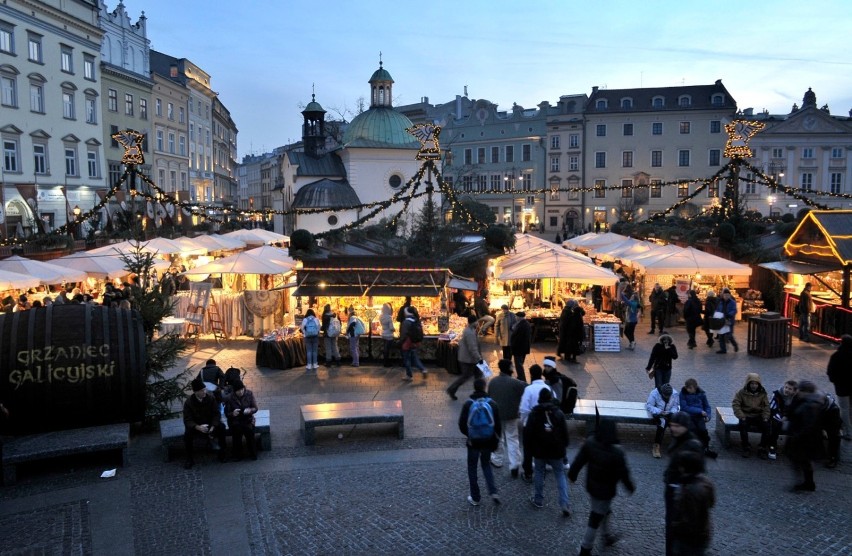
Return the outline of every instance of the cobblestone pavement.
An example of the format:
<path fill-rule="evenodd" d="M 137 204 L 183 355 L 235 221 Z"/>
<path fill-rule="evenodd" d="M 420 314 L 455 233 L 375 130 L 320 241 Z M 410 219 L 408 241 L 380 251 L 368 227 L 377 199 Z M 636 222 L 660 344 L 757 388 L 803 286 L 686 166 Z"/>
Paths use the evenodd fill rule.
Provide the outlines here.
<path fill-rule="evenodd" d="M 453 377 L 437 368 L 407 384 L 401 380 L 404 371 L 366 365 L 308 373 L 303 368 L 283 371 L 254 368 L 254 341 L 235 340 L 220 348 L 207 341 L 183 363 L 196 365 L 213 356 L 222 367 L 241 366 L 262 407 L 271 409 L 273 451 L 260 454 L 260 461 L 219 464 L 211 454 L 202 454 L 196 467 L 186 472 L 179 461 L 162 463 L 157 433 L 138 434 L 131 440 L 131 465 L 111 479 L 98 479 L 100 472 L 113 465 L 102 454 L 36 463 L 20 468 L 18 484 L 0 489 L 0 554 L 434 554 L 463 551 L 475 554 L 571 554 L 577 551 L 589 511 L 582 475 L 571 489 L 572 516 L 564 520 L 558 509 L 552 476 L 545 485 L 545 508 L 536 511 L 528 502 L 532 486 L 510 478 L 507 468 L 494 469 L 503 504 L 495 507 L 487 498 L 479 507 L 468 506 L 465 449 L 455 422 L 463 401 L 451 401 L 443 391 Z M 815 493 L 795 494 L 786 491 L 794 480 L 787 462 L 740 458 L 736 451 L 722 449 L 718 460 L 707 465 L 718 492 L 712 554 L 852 554 L 852 443 L 844 442 L 840 467 L 831 471 L 817 464 Z M 707 391 L 711 406 L 728 405 L 748 372 L 759 372 L 770 391 L 789 378 L 812 380 L 833 392 L 824 374 L 833 345 L 795 343 L 792 358 L 760 359 L 741 352 L 719 355 L 705 346 L 688 351 L 682 326 L 672 331 L 680 352 L 673 374 L 676 387 L 692 376 Z M 638 487 L 634 496 L 619 495 L 614 507 L 614 528 L 623 538 L 614 548 L 597 547 L 602 555 L 662 554 L 663 501 L 661 476 L 666 461 L 651 458 L 652 427 L 627 425 L 619 430 Z M 643 370 L 655 338 L 640 326 L 638 350 L 607 354 L 587 353 L 581 365 L 562 368 L 579 383 L 581 397 L 644 401 L 653 385 Z M 391 425 L 319 428 L 316 446 L 304 447 L 299 436 L 299 404 L 374 399 L 402 399 L 406 415 L 406 439 L 397 440 Z M 582 441 L 583 424 L 571 422 L 571 458 Z M 540 362 L 553 344 L 537 344 L 527 363 Z M 489 359 L 497 358 L 493 345 L 486 341 L 483 345 Z"/>

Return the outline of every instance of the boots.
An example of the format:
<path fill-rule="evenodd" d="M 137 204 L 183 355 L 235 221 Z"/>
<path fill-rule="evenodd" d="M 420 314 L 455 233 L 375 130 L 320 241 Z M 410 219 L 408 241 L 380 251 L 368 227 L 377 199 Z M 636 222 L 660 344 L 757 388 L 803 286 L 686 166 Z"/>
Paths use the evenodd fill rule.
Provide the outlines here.
<path fill-rule="evenodd" d="M 652 453 L 654 458 L 661 458 L 661 448 L 660 444 L 656 443 L 653 446 Z"/>

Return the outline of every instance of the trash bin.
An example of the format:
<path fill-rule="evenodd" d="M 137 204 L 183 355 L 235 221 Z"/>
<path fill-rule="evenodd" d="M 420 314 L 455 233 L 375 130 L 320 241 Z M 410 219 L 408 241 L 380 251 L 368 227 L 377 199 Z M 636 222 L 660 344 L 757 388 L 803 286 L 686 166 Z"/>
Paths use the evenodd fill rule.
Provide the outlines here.
<path fill-rule="evenodd" d="M 765 313 L 760 316 L 750 317 L 748 323 L 748 354 L 766 358 L 790 357 L 792 348 L 792 339 L 790 327 L 791 319 L 781 317 L 776 313 Z"/>

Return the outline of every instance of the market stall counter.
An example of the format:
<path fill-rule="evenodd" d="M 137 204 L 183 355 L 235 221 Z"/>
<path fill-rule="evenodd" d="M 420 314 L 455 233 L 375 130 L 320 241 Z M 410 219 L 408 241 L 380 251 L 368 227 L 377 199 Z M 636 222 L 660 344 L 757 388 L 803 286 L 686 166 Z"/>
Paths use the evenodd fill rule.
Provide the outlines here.
<path fill-rule="evenodd" d="M 256 366 L 283 370 L 306 365 L 306 356 L 306 351 L 303 337 L 295 335 L 287 336 L 287 337 L 264 339 L 258 341 L 256 353 Z"/>

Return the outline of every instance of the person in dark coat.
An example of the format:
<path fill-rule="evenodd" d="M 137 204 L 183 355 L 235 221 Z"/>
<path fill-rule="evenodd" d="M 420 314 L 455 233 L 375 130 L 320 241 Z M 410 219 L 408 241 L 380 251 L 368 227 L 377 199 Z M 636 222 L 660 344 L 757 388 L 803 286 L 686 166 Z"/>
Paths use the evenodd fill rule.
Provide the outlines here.
<path fill-rule="evenodd" d="M 668 308 L 668 296 L 659 283 L 655 283 L 649 298 L 651 306 L 651 329 L 648 334 L 654 334 L 657 327 L 659 327 L 659 333 L 663 333 L 666 320 L 666 315 Z"/>
<path fill-rule="evenodd" d="M 552 392 L 548 387 L 539 390 L 538 403 L 532 410 L 524 427 L 524 452 L 532 455 L 534 467 L 534 495 L 529 499 L 535 508 L 543 508 L 543 491 L 546 467 L 551 466 L 557 486 L 560 508 L 564 517 L 570 517 L 570 507 L 569 492 L 564 470 L 564 461 L 566 456 L 569 437 L 565 416 L 553 402 Z"/>
<path fill-rule="evenodd" d="M 470 493 L 467 498 L 469 504 L 475 506 L 479 505 L 481 497 L 477 474 L 477 463 L 481 466 L 489 494 L 496 505 L 501 503 L 494 479 L 490 461 L 491 453 L 498 449 L 502 431 L 502 421 L 497 403 L 488 397 L 485 378 L 477 378 L 473 384 L 474 389 L 469 400 L 465 401 L 458 420 L 458 426 L 461 433 L 467 437 L 467 466 L 470 489 Z M 491 409 L 494 421 L 494 434 L 489 439 L 469 439 L 469 427 L 468 422 L 474 401 L 485 397 Z"/>
<path fill-rule="evenodd" d="M 814 383 L 805 380 L 799 382 L 799 389 L 788 411 L 787 418 L 787 452 L 791 459 L 795 476 L 804 478 L 802 482 L 795 484 L 791 489 L 796 492 L 816 490 L 812 463 L 812 459 L 820 459 L 825 453 L 822 431 L 822 420 L 824 404 L 824 395 L 818 392 Z"/>
<path fill-rule="evenodd" d="M 581 544 L 580 556 L 590 556 L 598 529 L 603 528 L 605 546 L 612 546 L 619 538 L 610 531 L 611 503 L 617 492 L 617 483 L 621 481 L 626 489 L 632 494 L 635 490 L 624 452 L 618 445 L 617 431 L 615 422 L 605 417 L 598 422 L 594 435 L 589 437 L 583 445 L 570 466 L 568 478 L 572 483 L 576 482 L 580 472 L 587 463 L 586 489 L 590 498 L 590 512 L 587 528 Z"/>
<path fill-rule="evenodd" d="M 684 460 L 692 459 L 694 463 L 690 468 L 700 472 L 704 472 L 703 446 L 693 433 L 689 432 L 690 418 L 686 412 L 678 412 L 671 416 L 669 426 L 673 440 L 668 449 L 669 463 L 664 473 L 665 526 L 666 556 L 675 556 L 673 521 L 678 518 L 676 502 L 676 496 L 680 488 L 680 484 L 685 480 Z"/>
<path fill-rule="evenodd" d="M 603 303 L 603 291 L 602 286 L 598 285 L 592 286 L 592 302 L 594 307 L 597 312 L 601 312 Z"/>
<path fill-rule="evenodd" d="M 714 344 L 714 335 L 710 328 L 710 320 L 715 312 L 717 307 L 718 300 L 714 291 L 715 290 L 709 289 L 706 294 L 703 317 L 703 329 L 707 338 L 706 343 L 707 347 L 712 347 Z"/>
<path fill-rule="evenodd" d="M 694 349 L 697 345 L 695 337 L 697 328 L 702 325 L 703 319 L 701 303 L 694 290 L 688 290 L 687 295 L 687 299 L 683 309 L 683 314 L 686 325 L 688 337 L 687 348 Z"/>
<path fill-rule="evenodd" d="M 676 285 L 672 284 L 666 291 L 667 295 L 666 326 L 667 328 L 677 324 L 677 313 L 678 315 L 677 305 L 681 304 Z"/>
<path fill-rule="evenodd" d="M 219 403 L 207 391 L 204 381 L 197 377 L 191 383 L 193 392 L 184 403 L 183 412 L 183 418 L 185 427 L 184 442 L 187 458 L 184 465 L 185 470 L 194 466 L 194 440 L 201 437 L 206 441 L 210 441 L 214 450 L 218 451 L 220 462 L 226 461 L 225 446 L 225 429 L 221 422 L 220 417 Z"/>
<path fill-rule="evenodd" d="M 650 374 L 653 369 L 653 378 L 655 382 L 655 387 L 659 389 L 662 385 L 671 383 L 672 361 L 678 358 L 677 350 L 670 335 L 663 332 L 660 336 L 657 343 L 653 347 L 645 370 Z"/>
<path fill-rule="evenodd" d="M 844 334 L 841 338 L 840 344 L 836 352 L 832 354 L 829 360 L 827 372 L 828 378 L 834 385 L 838 405 L 840 409 L 843 429 L 843 440 L 852 440 L 852 416 L 850 416 L 850 396 L 852 396 L 852 335 Z"/>
<path fill-rule="evenodd" d="M 258 409 L 253 392 L 247 389 L 242 381 L 238 379 L 232 384 L 233 394 L 227 398 L 225 412 L 227 418 L 229 431 L 232 437 L 232 450 L 233 458 L 237 461 L 242 460 L 242 450 L 243 438 L 245 438 L 248 455 L 253 460 L 257 459 L 255 439 L 255 415 Z"/>
<path fill-rule="evenodd" d="M 704 463 L 699 453 L 686 452 L 679 459 L 680 482 L 673 503 L 673 517 L 670 529 L 671 533 L 671 553 L 675 556 L 704 556 L 712 537 L 712 523 L 710 512 L 716 502 L 715 487 L 704 472 Z"/>
<path fill-rule="evenodd" d="M 529 322 L 525 317 L 525 312 L 521 311 L 516 314 L 516 321 L 510 337 L 511 350 L 516 373 L 519 380 L 527 382 L 524 366 L 526 355 L 530 353 L 531 347 L 531 328 Z"/>
<path fill-rule="evenodd" d="M 565 307 L 560 318 L 560 334 L 558 348 L 558 354 L 563 354 L 568 363 L 574 364 L 578 363 L 576 356 L 582 353 L 581 345 L 584 338 L 583 323 L 583 318 L 585 312 L 574 299 L 569 299 L 566 303 Z"/>

